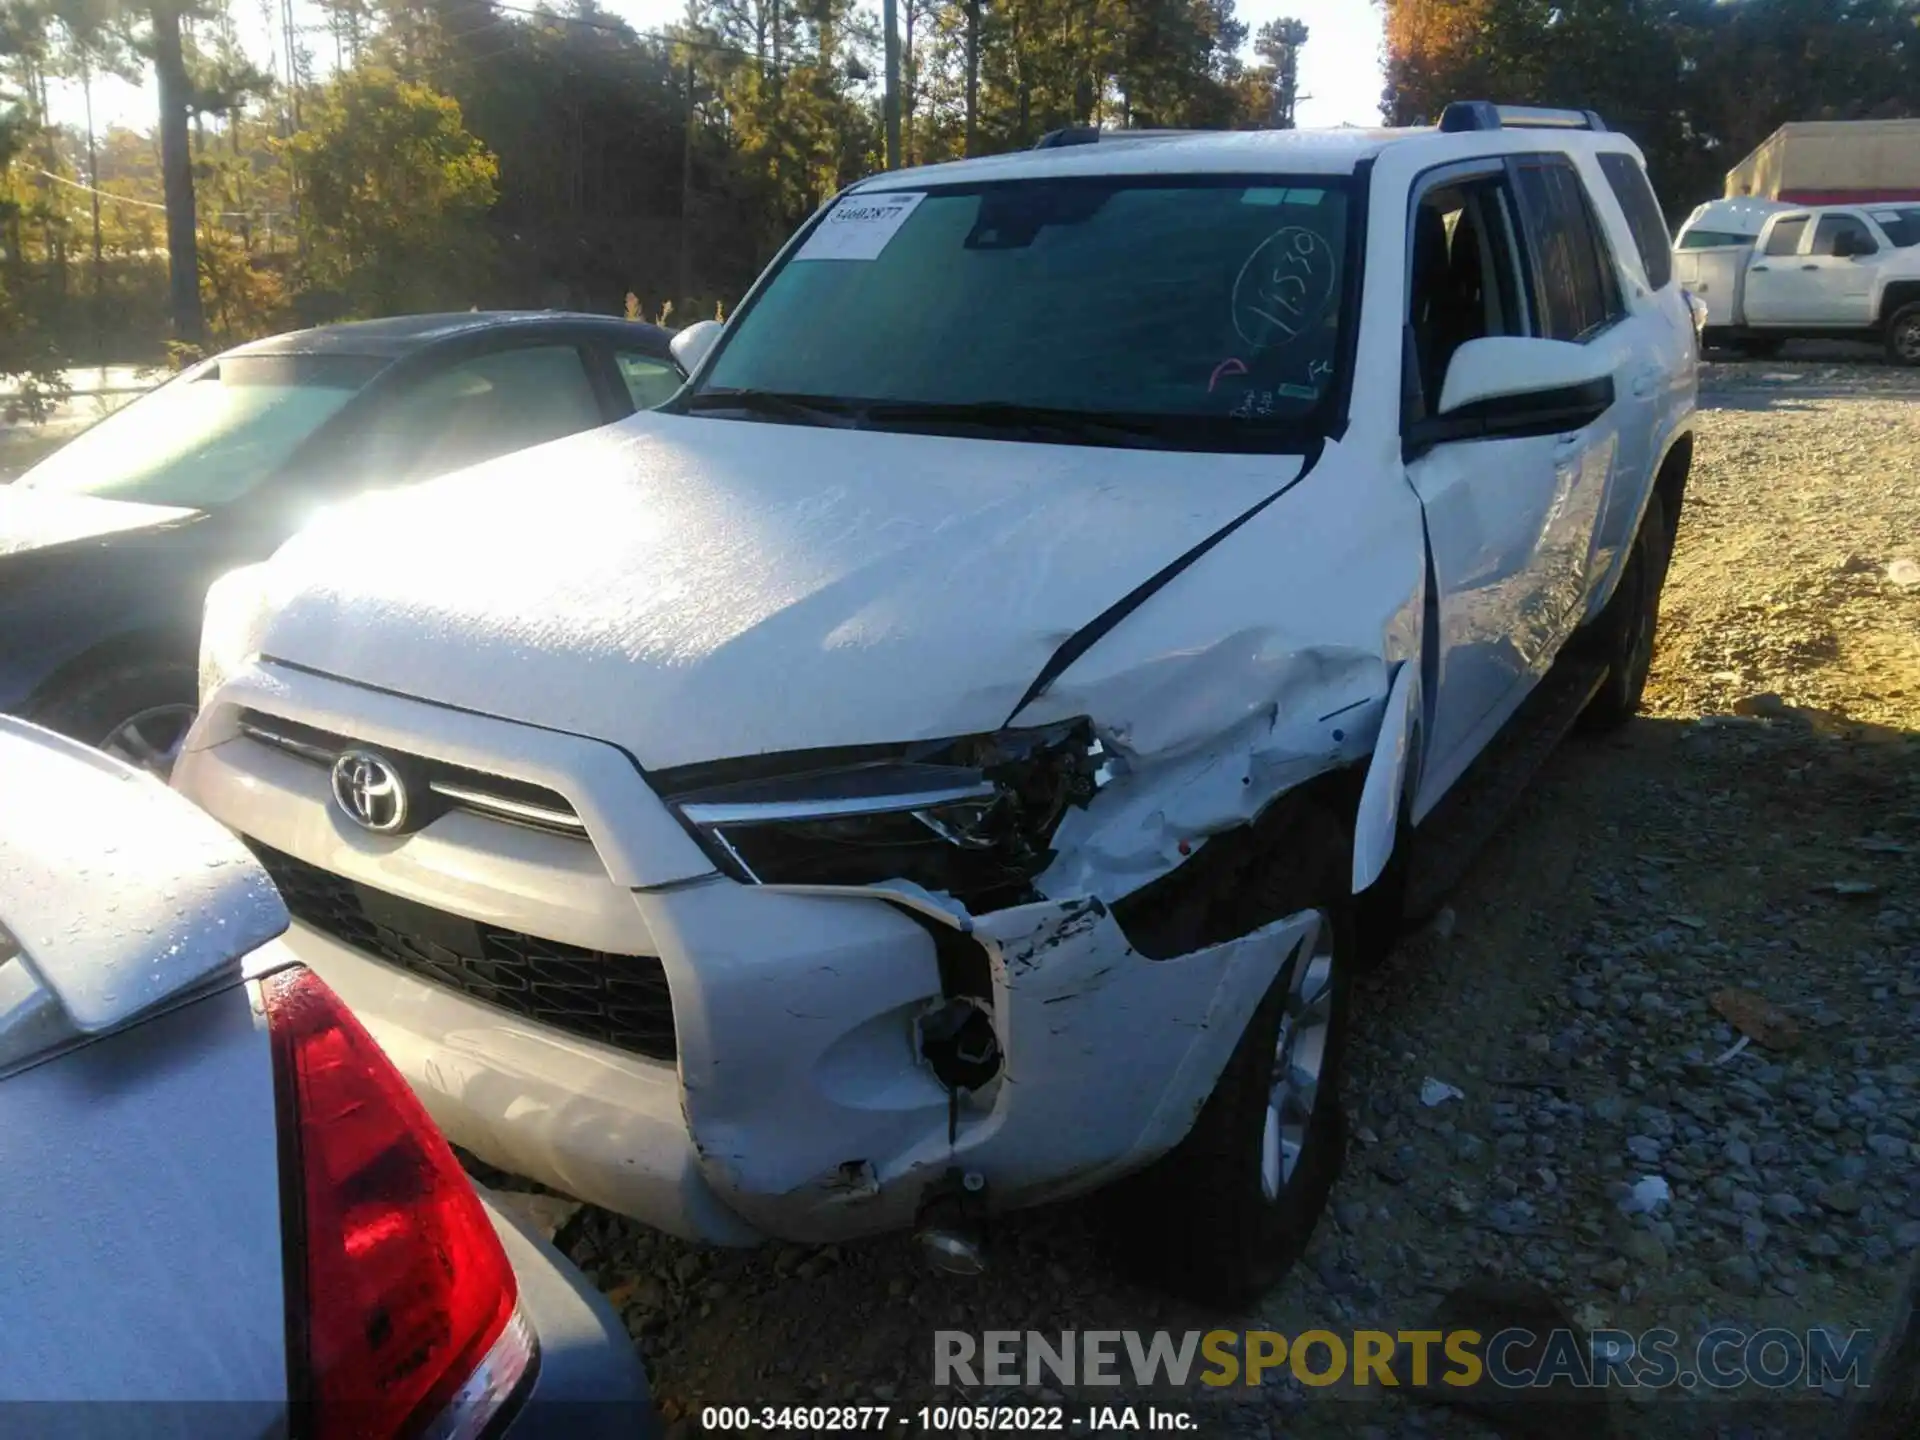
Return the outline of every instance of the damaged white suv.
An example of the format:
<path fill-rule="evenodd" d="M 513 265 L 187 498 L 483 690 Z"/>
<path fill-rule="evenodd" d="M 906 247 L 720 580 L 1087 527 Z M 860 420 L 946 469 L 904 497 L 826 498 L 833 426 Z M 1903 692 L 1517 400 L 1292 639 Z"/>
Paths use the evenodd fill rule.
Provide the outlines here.
<path fill-rule="evenodd" d="M 1337 1088 L 1353 969 L 1439 893 L 1512 791 L 1576 716 L 1617 723 L 1636 709 L 1690 457 L 1696 341 L 1659 212 L 1633 144 L 1583 115 L 1460 105 L 1433 130 L 1059 135 L 1034 151 L 878 176 L 842 195 L 792 240 L 724 329 L 684 332 L 696 378 L 663 410 L 343 509 L 213 591 L 203 639 L 203 706 L 174 782 L 255 846 L 297 917 L 286 942 L 358 1012 L 453 1139 L 487 1160 L 678 1234 L 724 1243 L 837 1239 L 919 1224 L 958 1255 L 977 1216 L 1102 1188 L 1125 1255 L 1189 1293 L 1234 1298 L 1270 1284 L 1314 1222 L 1344 1146 Z"/>

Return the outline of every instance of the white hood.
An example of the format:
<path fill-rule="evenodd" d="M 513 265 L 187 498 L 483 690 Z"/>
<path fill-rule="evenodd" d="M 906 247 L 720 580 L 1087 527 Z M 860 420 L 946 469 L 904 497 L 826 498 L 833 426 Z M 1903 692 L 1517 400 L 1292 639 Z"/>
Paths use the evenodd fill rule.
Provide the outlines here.
<path fill-rule="evenodd" d="M 1081 626 L 1298 473 L 1299 457 L 1109 450 L 646 414 L 409 490 L 368 498 L 324 517 L 277 553 L 266 580 L 277 606 L 259 631 L 262 654 L 410 696 L 618 743 L 650 769 L 759 753 L 953 736 L 999 727 L 1055 650 Z"/>

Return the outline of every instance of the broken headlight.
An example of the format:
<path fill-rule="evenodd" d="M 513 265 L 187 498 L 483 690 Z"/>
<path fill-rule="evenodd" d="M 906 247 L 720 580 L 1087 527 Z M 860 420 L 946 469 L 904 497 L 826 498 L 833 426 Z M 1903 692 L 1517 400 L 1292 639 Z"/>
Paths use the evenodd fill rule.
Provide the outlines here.
<path fill-rule="evenodd" d="M 1068 807 L 1085 805 L 1111 776 L 1110 757 L 1087 720 L 874 752 L 801 755 L 656 773 L 652 779 L 718 864 L 741 880 L 765 884 L 854 886 L 901 879 L 955 897 L 971 908 L 992 909 L 1034 898 L 1031 881 L 1052 861 L 1051 837 Z"/>

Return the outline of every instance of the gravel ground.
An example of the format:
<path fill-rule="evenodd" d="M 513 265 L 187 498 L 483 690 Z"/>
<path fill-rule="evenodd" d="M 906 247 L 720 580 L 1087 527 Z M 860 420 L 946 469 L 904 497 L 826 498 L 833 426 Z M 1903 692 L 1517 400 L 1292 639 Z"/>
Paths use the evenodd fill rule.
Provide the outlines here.
<path fill-rule="evenodd" d="M 1410 1328 L 1459 1283 L 1525 1279 L 1546 1287 L 1583 1324 L 1699 1335 L 1716 1323 L 1880 1328 L 1920 1245 L 1920 654 L 1920 375 L 1873 365 L 1807 360 L 1708 366 L 1695 471 L 1668 589 L 1647 715 L 1616 737 L 1565 744 L 1438 920 L 1362 987 L 1347 1088 L 1352 1144 L 1331 1211 L 1300 1266 L 1249 1315 L 1204 1314 L 1115 1280 L 1074 1207 L 1016 1217 L 996 1234 L 993 1269 L 975 1281 L 930 1276 L 903 1239 L 821 1249 L 702 1252 L 592 1209 L 572 1215 L 559 1240 L 618 1304 L 649 1364 L 666 1418 L 696 1430 L 701 1405 L 859 1399 L 915 1408 L 930 1399 L 933 1330 Z M 1181 1395 L 1213 1434 L 1473 1436 L 1495 1433 L 1462 1413 L 1389 1397 L 1363 1406 L 1288 1382 Z M 1696 1436 L 1836 1433 L 1840 1407 L 1816 1393 L 1793 1402 L 1680 1403 L 1677 1396 L 1560 1416 L 1549 1433 Z M 1642 1176 L 1666 1179 L 1671 1202 L 1629 1217 L 1621 1201 Z M 1431 1108 L 1419 1096 L 1429 1076 L 1463 1093 Z M 1065 1398 L 1112 1403 L 1114 1391 Z"/>

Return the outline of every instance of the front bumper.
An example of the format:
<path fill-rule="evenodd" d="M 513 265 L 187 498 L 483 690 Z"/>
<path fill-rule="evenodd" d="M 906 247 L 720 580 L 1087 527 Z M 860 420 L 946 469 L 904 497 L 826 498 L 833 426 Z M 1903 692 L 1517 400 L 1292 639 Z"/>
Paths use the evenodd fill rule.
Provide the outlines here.
<path fill-rule="evenodd" d="M 238 832 L 367 886 L 556 941 L 658 958 L 672 996 L 677 1063 L 631 1054 L 483 1004 L 297 923 L 286 942 L 357 1012 L 451 1138 L 488 1162 L 688 1238 L 737 1245 L 768 1237 L 820 1243 L 911 1226 L 928 1189 L 953 1169 L 980 1174 L 990 1207 L 1012 1208 L 1086 1191 L 1154 1159 L 1184 1137 L 1271 980 L 1317 922 L 1297 915 L 1225 944 L 1164 961 L 1140 956 L 1098 900 L 1045 901 L 974 918 L 904 889 L 790 890 L 680 873 L 649 884 L 646 849 L 673 824 L 639 772 L 611 748 L 296 673 L 255 669 L 227 683 L 197 721 L 173 782 Z M 325 769 L 263 749 L 236 731 L 231 714 L 243 704 L 375 743 L 545 785 L 575 804 L 589 838 L 565 842 L 455 813 L 401 840 L 355 831 L 327 801 Z M 960 949 L 984 984 L 1003 1064 L 995 1078 L 955 1099 L 920 1053 L 919 1023 L 946 998 L 941 955 Z"/>

